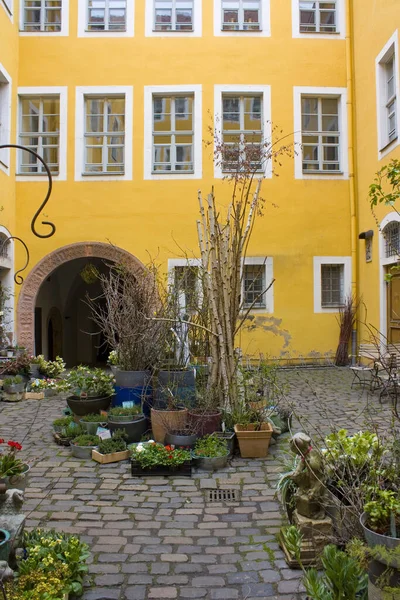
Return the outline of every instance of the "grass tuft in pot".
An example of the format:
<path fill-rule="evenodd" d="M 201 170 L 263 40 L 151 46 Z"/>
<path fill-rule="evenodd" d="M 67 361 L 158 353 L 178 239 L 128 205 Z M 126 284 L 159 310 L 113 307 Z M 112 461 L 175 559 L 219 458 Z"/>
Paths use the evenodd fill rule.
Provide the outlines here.
<path fill-rule="evenodd" d="M 141 417 L 143 414 L 142 409 L 140 405 L 135 405 L 131 407 L 127 407 L 117 406 L 109 410 L 108 415 L 110 417 L 120 416 L 133 417 Z"/>
<path fill-rule="evenodd" d="M 97 446 L 99 444 L 99 440 L 98 436 L 91 435 L 87 434 L 81 434 L 74 438 L 73 438 L 71 443 L 76 446 L 85 447 L 93 446 Z"/>
<path fill-rule="evenodd" d="M 111 438 L 103 440 L 98 444 L 98 452 L 105 455 L 124 451 L 127 449 L 127 444 L 125 440 L 126 436 L 123 430 L 117 430 Z"/>
<path fill-rule="evenodd" d="M 195 444 L 194 451 L 195 456 L 202 457 L 212 458 L 223 457 L 228 454 L 228 445 L 225 439 L 218 437 L 214 434 L 211 434 L 197 440 Z"/>
<path fill-rule="evenodd" d="M 95 414 L 87 414 L 89 415 L 84 415 L 81 419 L 81 421 L 95 423 L 103 423 L 107 421 L 107 417 L 103 415 Z"/>

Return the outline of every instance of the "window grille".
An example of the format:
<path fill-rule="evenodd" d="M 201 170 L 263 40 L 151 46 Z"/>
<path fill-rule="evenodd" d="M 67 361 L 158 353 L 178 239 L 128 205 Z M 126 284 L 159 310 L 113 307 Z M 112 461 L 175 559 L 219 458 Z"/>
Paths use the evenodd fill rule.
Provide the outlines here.
<path fill-rule="evenodd" d="M 338 98 L 325 97 L 302 97 L 302 135 L 303 157 L 303 172 L 315 172 L 340 171 L 340 142 L 339 119 L 339 102 Z"/>
<path fill-rule="evenodd" d="M 88 31 L 126 31 L 126 0 L 88 0 L 88 23 L 87 27 Z"/>
<path fill-rule="evenodd" d="M 125 97 L 97 97 L 87 96 L 85 100 L 85 156 L 84 173 L 89 174 L 124 174 L 125 117 Z"/>
<path fill-rule="evenodd" d="M 262 170 L 263 117 L 262 112 L 262 95 L 253 96 L 223 95 L 222 100 L 222 134 L 223 144 L 222 171 L 239 171 L 242 165 L 245 171 Z"/>
<path fill-rule="evenodd" d="M 312 1 L 308 0 L 305 1 L 299 0 L 300 22 L 300 33 L 337 33 L 337 2 L 334 0 L 333 1 L 323 0 Z"/>
<path fill-rule="evenodd" d="M 344 305 L 344 265 L 324 264 L 321 267 L 321 307 L 336 307 Z"/>
<path fill-rule="evenodd" d="M 194 96 L 161 96 L 153 95 L 153 173 L 189 173 L 194 171 L 193 145 L 194 139 L 193 122 Z"/>
<path fill-rule="evenodd" d="M 222 0 L 222 30 L 237 31 L 256 31 L 261 29 L 261 25 L 260 12 L 261 14 L 260 0 Z"/>
<path fill-rule="evenodd" d="M 389 258 L 395 256 L 399 256 L 400 252 L 400 224 L 397 222 L 391 222 L 385 227 L 383 231 L 383 235 L 385 240 L 385 258 Z"/>
<path fill-rule="evenodd" d="M 193 0 L 155 0 L 155 4 L 154 27 L 155 31 L 193 31 Z"/>
<path fill-rule="evenodd" d="M 24 31 L 56 32 L 61 31 L 61 16 L 62 0 L 24 0 L 23 27 Z"/>
<path fill-rule="evenodd" d="M 9 252 L 10 242 L 9 240 L 6 244 L 5 241 L 7 240 L 8 236 L 3 233 L 0 233 L 0 258 L 6 259 L 9 258 Z"/>
<path fill-rule="evenodd" d="M 389 143 L 397 138 L 397 121 L 396 108 L 397 104 L 396 97 L 396 88 L 395 65 L 394 54 L 389 61 L 385 65 L 386 95 L 386 104 L 387 142 Z"/>
<path fill-rule="evenodd" d="M 59 171 L 59 146 L 60 124 L 60 96 L 34 97 L 21 96 L 20 102 L 21 114 L 21 120 L 19 140 L 21 145 L 28 147 L 39 154 L 47 164 L 51 172 L 56 175 Z M 41 162 L 33 155 L 27 152 L 21 151 L 20 155 L 19 174 L 45 174 L 45 169 Z"/>
<path fill-rule="evenodd" d="M 266 308 L 265 287 L 265 264 L 260 264 L 258 265 L 244 265 L 243 270 L 243 284 L 244 292 L 243 307 L 247 308 L 251 307 L 256 308 Z"/>

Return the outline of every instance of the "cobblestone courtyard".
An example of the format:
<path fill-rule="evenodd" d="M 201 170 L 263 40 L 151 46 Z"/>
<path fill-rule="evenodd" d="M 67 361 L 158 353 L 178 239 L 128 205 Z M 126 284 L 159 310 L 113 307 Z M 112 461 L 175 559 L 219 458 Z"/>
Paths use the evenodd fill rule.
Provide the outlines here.
<path fill-rule="evenodd" d="M 56 397 L 39 401 L 32 400 L 14 404 L 0 403 L 0 435 L 24 443 L 23 458 L 33 466 L 26 495 L 25 509 L 30 527 L 45 526 L 81 535 L 91 548 L 90 570 L 92 586 L 85 591 L 84 600 L 147 600 L 164 598 L 226 600 L 245 599 L 299 600 L 303 598 L 299 572 L 288 569 L 275 537 L 282 521 L 279 503 L 275 497 L 275 485 L 282 468 L 280 462 L 288 447 L 287 436 L 281 436 L 265 460 L 233 458 L 229 468 L 212 474 L 202 471 L 195 472 L 192 478 L 131 478 L 127 462 L 107 465 L 71 458 L 69 449 L 57 446 L 52 439 L 52 421 L 60 415 L 66 402 Z M 351 373 L 346 369 L 327 368 L 280 371 L 280 380 L 288 384 L 287 397 L 309 423 L 309 432 L 315 424 L 328 432 L 330 423 L 354 431 L 361 429 L 369 414 L 381 428 L 390 422 L 389 404 L 379 405 L 378 396 L 351 390 Z M 216 503 L 208 501 L 207 491 L 215 488 L 239 490 L 240 496 L 238 502 Z M 294 419 L 293 430 L 301 430 Z"/>

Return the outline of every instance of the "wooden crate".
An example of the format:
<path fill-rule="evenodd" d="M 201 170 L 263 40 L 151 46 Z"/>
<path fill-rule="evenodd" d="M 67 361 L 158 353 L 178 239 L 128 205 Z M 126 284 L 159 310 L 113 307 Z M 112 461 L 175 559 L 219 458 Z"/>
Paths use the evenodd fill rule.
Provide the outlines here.
<path fill-rule="evenodd" d="M 143 469 L 136 461 L 132 460 L 131 463 L 131 473 L 133 477 L 147 477 L 156 476 L 161 477 L 165 476 L 180 477 L 191 477 L 192 473 L 192 461 L 188 461 L 179 466 L 172 469 L 165 466 L 156 466 L 152 468 L 147 468 Z"/>
<path fill-rule="evenodd" d="M 25 399 L 29 400 L 30 399 L 42 400 L 45 396 L 44 392 L 25 392 Z"/>
<path fill-rule="evenodd" d="M 104 455 L 100 453 L 96 450 L 92 450 L 92 459 L 99 463 L 103 464 L 107 464 L 129 459 L 130 454 L 129 450 L 122 451 Z"/>

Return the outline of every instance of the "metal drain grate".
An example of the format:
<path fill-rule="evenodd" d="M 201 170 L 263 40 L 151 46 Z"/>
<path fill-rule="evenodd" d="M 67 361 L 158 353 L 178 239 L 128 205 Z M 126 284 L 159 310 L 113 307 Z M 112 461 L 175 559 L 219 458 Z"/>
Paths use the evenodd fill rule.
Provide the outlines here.
<path fill-rule="evenodd" d="M 207 501 L 212 503 L 215 502 L 234 502 L 239 500 L 239 491 L 232 489 L 215 489 L 207 491 Z"/>

